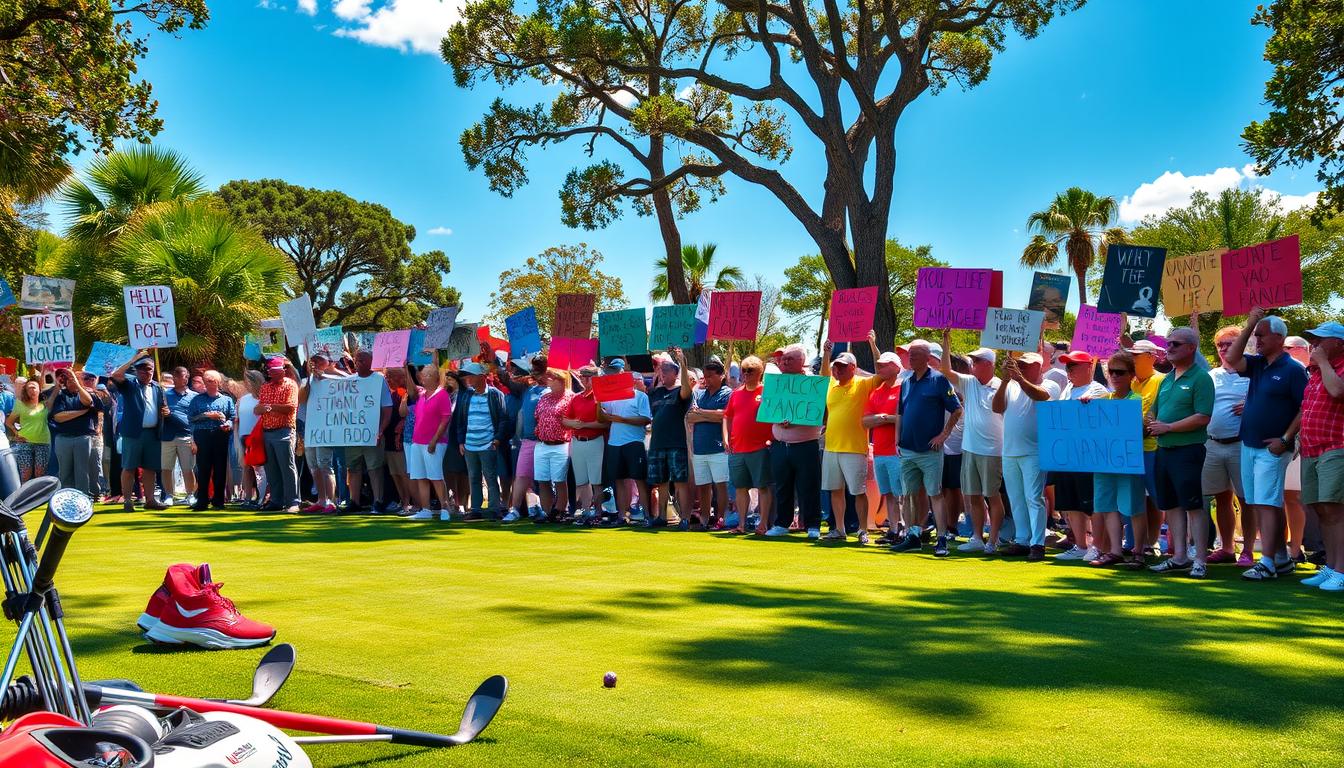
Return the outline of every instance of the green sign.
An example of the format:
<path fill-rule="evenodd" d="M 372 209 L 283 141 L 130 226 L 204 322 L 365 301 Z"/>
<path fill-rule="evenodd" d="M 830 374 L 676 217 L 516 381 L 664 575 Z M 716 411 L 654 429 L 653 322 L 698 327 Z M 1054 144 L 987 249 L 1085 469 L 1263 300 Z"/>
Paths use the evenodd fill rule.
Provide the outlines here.
<path fill-rule="evenodd" d="M 644 354 L 648 352 L 648 341 L 644 308 L 633 308 L 598 313 L 598 322 L 600 349 L 599 354 L 604 357 L 627 355 Z"/>
<path fill-rule="evenodd" d="M 654 306 L 648 347 L 652 350 L 663 350 L 673 347 L 689 348 L 695 345 L 695 320 L 696 304 L 674 305 Z"/>
<path fill-rule="evenodd" d="M 765 423 L 789 422 L 794 425 L 822 426 L 830 377 L 798 374 L 765 374 L 763 392 L 756 420 Z"/>

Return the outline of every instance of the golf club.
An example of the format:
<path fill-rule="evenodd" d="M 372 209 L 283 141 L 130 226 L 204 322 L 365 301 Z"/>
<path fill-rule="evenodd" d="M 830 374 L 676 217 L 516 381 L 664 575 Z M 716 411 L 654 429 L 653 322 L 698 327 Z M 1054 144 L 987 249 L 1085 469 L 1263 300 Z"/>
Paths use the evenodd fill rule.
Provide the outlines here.
<path fill-rule="evenodd" d="M 208 699 L 215 701 L 250 707 L 262 707 L 273 698 L 284 685 L 295 667 L 296 651 L 291 644 L 283 643 L 273 647 L 263 656 L 254 672 L 252 686 L 252 695 L 246 699 Z M 143 693 L 143 688 L 131 680 L 121 679 L 92 680 L 90 684 L 105 689 L 116 689 Z"/>
<path fill-rule="evenodd" d="M 500 708 L 507 693 L 508 681 L 501 675 L 494 675 L 484 681 L 467 701 L 458 731 L 450 735 L 435 734 L 370 723 L 276 710 L 261 709 L 224 702 L 112 688 L 104 688 L 90 684 L 83 686 L 90 706 L 126 704 L 156 709 L 174 709 L 183 707 L 199 712 L 225 712 L 249 716 L 280 728 L 329 735 L 339 742 L 383 741 L 395 744 L 431 747 L 453 747 L 471 742 L 486 728 Z M 296 739 L 296 743 L 330 743 L 323 736 Z"/>

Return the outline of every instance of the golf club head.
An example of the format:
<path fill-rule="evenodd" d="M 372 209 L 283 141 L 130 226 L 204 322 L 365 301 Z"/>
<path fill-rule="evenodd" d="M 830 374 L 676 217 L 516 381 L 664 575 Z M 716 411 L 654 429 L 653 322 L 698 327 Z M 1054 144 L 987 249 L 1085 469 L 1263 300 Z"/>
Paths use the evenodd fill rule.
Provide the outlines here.
<path fill-rule="evenodd" d="M 458 732 L 447 738 L 458 745 L 465 744 L 475 739 L 490 723 L 501 707 L 508 691 L 508 681 L 503 675 L 493 675 L 481 683 L 466 704 Z"/>
<path fill-rule="evenodd" d="M 19 518 L 31 511 L 47 503 L 50 498 L 60 487 L 59 479 L 53 476 L 43 476 L 28 480 L 0 504 L 0 513 L 15 518 Z"/>
<path fill-rule="evenodd" d="M 252 696 L 245 700 L 230 700 L 230 703 L 254 707 L 264 706 L 283 686 L 292 672 L 296 662 L 296 651 L 290 643 L 283 643 L 273 647 L 262 657 L 254 674 L 252 689 Z"/>

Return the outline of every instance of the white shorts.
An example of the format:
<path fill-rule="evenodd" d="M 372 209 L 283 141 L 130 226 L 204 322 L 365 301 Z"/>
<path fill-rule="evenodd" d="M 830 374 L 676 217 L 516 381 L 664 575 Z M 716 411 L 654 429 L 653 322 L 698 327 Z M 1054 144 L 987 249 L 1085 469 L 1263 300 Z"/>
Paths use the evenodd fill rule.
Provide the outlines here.
<path fill-rule="evenodd" d="M 707 485 L 721 483 L 727 483 L 729 479 L 729 468 L 728 455 L 722 452 L 708 455 L 692 455 L 692 471 L 697 485 Z"/>
<path fill-rule="evenodd" d="M 533 449 L 533 472 L 532 479 L 541 482 L 565 483 L 567 478 L 569 461 L 569 444 L 550 445 L 537 440 Z"/>
<path fill-rule="evenodd" d="M 570 445 L 570 455 L 574 473 L 576 486 L 591 485 L 601 488 L 603 481 L 603 459 L 605 451 L 605 438 L 598 437 L 590 440 L 585 440 L 572 439 Z"/>
<path fill-rule="evenodd" d="M 404 451 L 406 461 L 407 473 L 412 480 L 420 480 L 442 481 L 444 479 L 443 468 L 444 451 L 452 449 L 445 443 L 438 443 L 433 454 L 428 451 L 429 445 L 416 444 L 406 445 Z"/>
<path fill-rule="evenodd" d="M 821 488 L 827 491 L 846 488 L 851 495 L 861 495 L 866 493 L 868 474 L 868 457 L 864 454 L 827 451 L 823 451 L 822 461 Z"/>
<path fill-rule="evenodd" d="M 1285 477 L 1284 486 L 1284 491 L 1301 491 L 1301 455 L 1298 453 L 1294 453 L 1294 457 L 1288 465 Z"/>

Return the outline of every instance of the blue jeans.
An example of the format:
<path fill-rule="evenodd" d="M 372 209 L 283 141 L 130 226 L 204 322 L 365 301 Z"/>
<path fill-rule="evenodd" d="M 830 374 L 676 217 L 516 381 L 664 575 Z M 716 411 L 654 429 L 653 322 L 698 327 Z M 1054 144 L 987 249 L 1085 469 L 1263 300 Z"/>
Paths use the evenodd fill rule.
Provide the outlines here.
<path fill-rule="evenodd" d="M 1015 543 L 1024 546 L 1044 546 L 1046 527 L 1046 513 L 1043 496 L 1044 486 L 1044 476 L 1039 467 L 1039 458 L 1036 454 L 1027 456 L 1003 457 L 1003 470 L 1006 490 L 1009 496 Z"/>
<path fill-rule="evenodd" d="M 263 436 L 266 458 L 264 469 L 271 496 L 270 506 L 288 507 L 299 504 L 298 479 L 294 451 L 295 438 L 293 428 L 264 429 Z"/>
<path fill-rule="evenodd" d="M 479 511 L 483 509 L 481 505 L 482 498 L 481 487 L 483 475 L 486 484 L 488 505 L 487 509 L 492 511 L 500 509 L 498 469 L 499 455 L 498 450 L 488 449 L 481 451 L 466 450 L 465 457 L 467 466 L 472 510 Z"/>

